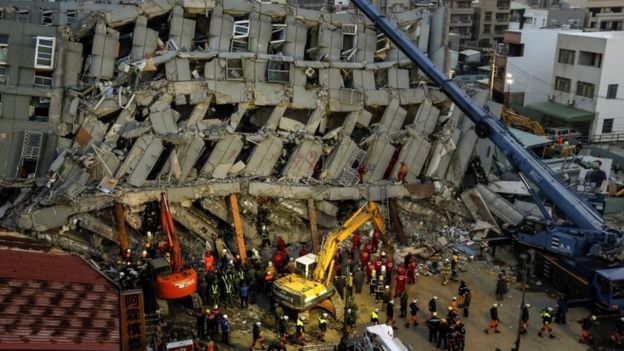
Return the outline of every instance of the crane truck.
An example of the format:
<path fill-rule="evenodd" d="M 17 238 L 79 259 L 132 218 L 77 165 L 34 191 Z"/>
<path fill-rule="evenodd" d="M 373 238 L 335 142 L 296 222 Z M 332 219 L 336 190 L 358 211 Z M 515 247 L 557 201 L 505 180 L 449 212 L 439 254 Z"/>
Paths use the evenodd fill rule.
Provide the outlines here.
<path fill-rule="evenodd" d="M 370 202 L 359 209 L 338 229 L 328 234 L 325 239 L 318 256 L 312 253 L 299 257 L 296 261 L 296 273 L 290 274 L 275 281 L 273 291 L 274 297 L 278 303 L 297 311 L 305 311 L 317 306 L 330 311 L 334 316 L 337 312 L 331 298 L 335 291 L 331 284 L 334 266 L 334 257 L 339 243 L 343 241 L 368 221 L 372 221 L 375 228 L 383 234 L 385 230 L 385 224 L 376 203 Z"/>
<path fill-rule="evenodd" d="M 451 80 L 422 53 L 417 48 L 403 32 L 367 0 L 352 0 L 353 4 L 426 75 L 430 78 L 475 125 L 475 132 L 481 138 L 489 138 L 505 156 L 529 188 L 531 196 L 545 219 L 527 217 L 511 234 L 513 240 L 520 245 L 534 248 L 543 259 L 546 276 L 553 280 L 559 288 L 565 288 L 580 301 L 593 303 L 597 307 L 619 314 L 624 310 L 624 257 L 623 251 L 624 239 L 622 232 L 607 227 L 599 214 L 510 132 L 507 126 L 500 122 L 488 109 L 478 105 L 455 82 Z M 545 197 L 565 219 L 564 224 L 554 220 L 547 211 L 540 195 Z"/>

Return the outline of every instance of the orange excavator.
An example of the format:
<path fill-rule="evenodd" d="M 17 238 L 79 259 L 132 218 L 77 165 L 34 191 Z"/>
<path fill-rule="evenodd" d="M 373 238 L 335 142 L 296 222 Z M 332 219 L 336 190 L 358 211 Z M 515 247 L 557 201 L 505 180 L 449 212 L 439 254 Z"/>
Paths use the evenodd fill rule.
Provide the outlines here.
<path fill-rule="evenodd" d="M 160 207 L 162 228 L 168 238 L 164 245 L 168 258 L 156 258 L 151 260 L 152 272 L 155 279 L 157 294 L 159 299 L 158 304 L 162 315 L 167 315 L 169 310 L 167 300 L 175 300 L 190 296 L 194 306 L 201 306 L 201 300 L 196 292 L 198 287 L 198 274 L 192 267 L 186 267 L 182 255 L 180 243 L 176 233 L 171 212 L 166 194 L 163 191 L 160 198 Z"/>

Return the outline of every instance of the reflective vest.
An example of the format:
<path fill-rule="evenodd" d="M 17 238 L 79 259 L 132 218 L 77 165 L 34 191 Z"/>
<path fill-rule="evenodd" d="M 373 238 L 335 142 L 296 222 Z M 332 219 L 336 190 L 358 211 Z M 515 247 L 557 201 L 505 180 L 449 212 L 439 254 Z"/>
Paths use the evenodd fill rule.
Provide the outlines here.
<path fill-rule="evenodd" d="M 325 319 L 321 316 L 318 318 L 318 322 L 320 326 L 326 325 L 327 324 L 327 320 Z"/>
<path fill-rule="evenodd" d="M 377 312 L 373 311 L 372 313 L 371 311 L 371 320 L 378 320 L 379 318 L 379 316 Z"/>

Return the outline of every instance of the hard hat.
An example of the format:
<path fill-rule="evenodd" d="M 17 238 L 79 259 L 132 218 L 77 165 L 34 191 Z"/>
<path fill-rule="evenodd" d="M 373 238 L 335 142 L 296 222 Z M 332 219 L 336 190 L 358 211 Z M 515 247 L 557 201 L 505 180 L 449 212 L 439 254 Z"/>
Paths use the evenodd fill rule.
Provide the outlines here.
<path fill-rule="evenodd" d="M 142 253 L 142 257 L 147 257 L 148 254 L 146 250 L 143 250 Z"/>
<path fill-rule="evenodd" d="M 495 308 L 499 307 L 498 306 L 498 303 L 494 303 L 493 306 Z"/>
<path fill-rule="evenodd" d="M 122 278 L 126 275 L 125 274 L 124 272 L 120 272 L 119 275 L 120 278 Z"/>
<path fill-rule="evenodd" d="M 256 325 L 260 327 L 261 326 L 261 322 L 259 320 L 258 322 L 257 320 Z"/>
<path fill-rule="evenodd" d="M 454 296 L 453 295 L 452 300 L 456 300 L 457 298 L 458 297 Z"/>
<path fill-rule="evenodd" d="M 449 261 L 448 257 L 447 259 L 446 257 L 444 260 L 445 263 L 448 263 Z"/>
<path fill-rule="evenodd" d="M 525 304 L 525 307 L 530 308 L 531 308 L 531 304 L 527 304 L 529 303 Z"/>
<path fill-rule="evenodd" d="M 147 231 L 147 237 L 150 238 L 152 237 L 152 232 L 151 231 Z"/>
<path fill-rule="evenodd" d="M 412 301 L 414 303 L 416 303 L 418 301 L 415 297 Z"/>
<path fill-rule="evenodd" d="M 218 309 L 218 305 L 216 303 L 213 308 L 214 309 Z"/>
<path fill-rule="evenodd" d="M 291 262 L 295 260 L 294 259 L 292 256 L 290 259 Z"/>
<path fill-rule="evenodd" d="M 385 289 L 389 289 L 390 287 L 391 286 L 387 285 L 386 284 Z"/>
<path fill-rule="evenodd" d="M 594 322 L 597 318 L 595 315 L 592 315 L 591 318 Z"/>
<path fill-rule="evenodd" d="M 433 299 L 436 300 L 438 299 L 438 296 L 433 296 Z"/>
<path fill-rule="evenodd" d="M 304 321 L 305 320 L 305 316 L 301 315 L 299 316 L 299 320 Z"/>
<path fill-rule="evenodd" d="M 210 309 L 206 309 L 206 313 L 210 313 Z"/>
<path fill-rule="evenodd" d="M 274 264 L 272 262 L 268 262 L 268 266 L 270 267 Z"/>
<path fill-rule="evenodd" d="M 351 313 L 351 309 L 347 309 L 347 313 Z"/>
<path fill-rule="evenodd" d="M 443 323 L 447 323 L 447 322 L 446 318 L 442 318 L 441 321 Z"/>
<path fill-rule="evenodd" d="M 384 251 L 382 251 L 381 254 L 381 256 L 386 256 L 386 252 Z"/>
<path fill-rule="evenodd" d="M 390 300 L 389 302 L 390 304 L 394 304 L 395 301 L 394 300 Z"/>
<path fill-rule="evenodd" d="M 323 317 L 328 317 L 328 313 L 323 313 L 323 315 L 322 313 Z"/>
<path fill-rule="evenodd" d="M 131 253 L 131 249 L 127 249 L 126 251 L 127 253 Z"/>
<path fill-rule="evenodd" d="M 233 260 L 229 260 L 229 264 L 232 265 L 234 264 L 234 261 Z"/>
<path fill-rule="evenodd" d="M 284 316 L 283 317 L 284 320 L 289 320 L 289 316 L 286 315 Z"/>
<path fill-rule="evenodd" d="M 448 306 L 448 310 L 451 311 L 453 310 L 453 307 L 452 306 Z"/>
<path fill-rule="evenodd" d="M 222 250 L 223 253 L 227 253 L 227 250 L 225 249 Z"/>
<path fill-rule="evenodd" d="M 624 322 L 624 317 L 621 317 L 620 320 Z"/>
<path fill-rule="evenodd" d="M 553 308 L 552 307 L 548 307 L 547 310 L 549 311 L 553 311 Z"/>
<path fill-rule="evenodd" d="M 374 311 L 378 313 L 379 311 L 380 313 L 380 309 L 378 308 L 377 307 Z"/>
<path fill-rule="evenodd" d="M 226 319 L 227 321 L 228 317 L 227 315 L 223 315 L 223 319 Z"/>
<path fill-rule="evenodd" d="M 433 312 L 432 315 L 432 316 L 436 317 L 438 315 L 437 312 Z"/>

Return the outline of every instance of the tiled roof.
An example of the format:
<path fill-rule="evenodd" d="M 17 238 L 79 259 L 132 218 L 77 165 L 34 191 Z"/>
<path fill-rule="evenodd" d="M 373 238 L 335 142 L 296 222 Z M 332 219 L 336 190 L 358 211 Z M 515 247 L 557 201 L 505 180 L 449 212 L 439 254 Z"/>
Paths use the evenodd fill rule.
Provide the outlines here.
<path fill-rule="evenodd" d="M 83 259 L 76 255 L 0 249 L 0 350 L 120 350 L 119 322 L 119 294 L 116 286 Z"/>

